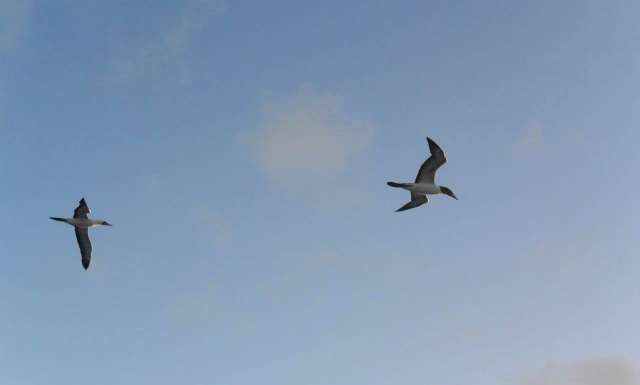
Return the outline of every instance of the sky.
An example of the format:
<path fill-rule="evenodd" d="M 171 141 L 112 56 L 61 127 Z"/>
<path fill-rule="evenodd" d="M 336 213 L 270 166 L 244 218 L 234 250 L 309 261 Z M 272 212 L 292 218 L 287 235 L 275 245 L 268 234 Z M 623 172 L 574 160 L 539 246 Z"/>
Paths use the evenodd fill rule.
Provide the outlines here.
<path fill-rule="evenodd" d="M 628 0 L 500 1 L 239 1 L 227 0 L 141 1 L 0 0 L 0 262 L 0 381 L 3 385 L 134 384 L 391 385 L 640 385 L 640 274 L 638 150 L 640 115 L 640 2 Z M 386 181 L 411 181 L 428 152 L 425 136 L 431 136 L 447 153 L 448 163 L 438 171 L 437 183 L 450 187 L 461 200 L 438 196 L 422 208 L 396 213 L 409 199 L 409 193 L 386 186 Z M 83 271 L 72 229 L 47 217 L 68 216 L 84 196 L 96 217 L 106 219 L 115 226 L 91 230 L 93 254 L 90 270 Z"/>

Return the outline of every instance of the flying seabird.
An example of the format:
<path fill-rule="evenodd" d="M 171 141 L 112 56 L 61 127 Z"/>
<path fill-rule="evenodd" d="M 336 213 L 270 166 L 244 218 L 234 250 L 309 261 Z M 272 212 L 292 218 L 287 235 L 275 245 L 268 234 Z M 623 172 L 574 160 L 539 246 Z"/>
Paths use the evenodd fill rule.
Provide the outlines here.
<path fill-rule="evenodd" d="M 75 209 L 73 218 L 68 218 L 50 217 L 50 219 L 67 223 L 75 227 L 75 232 L 82 259 L 82 265 L 86 271 L 90 263 L 92 247 L 88 234 L 88 229 L 100 225 L 113 226 L 106 221 L 99 219 L 89 219 L 88 215 L 91 211 L 83 197 L 79 202 L 79 206 Z"/>
<path fill-rule="evenodd" d="M 428 202 L 427 195 L 444 194 L 449 196 L 457 200 L 458 199 L 452 191 L 447 187 L 435 184 L 435 173 L 441 166 L 445 164 L 447 160 L 443 151 L 431 138 L 427 137 L 427 139 L 431 155 L 421 166 L 414 183 L 406 183 L 386 182 L 390 187 L 402 188 L 411 192 L 411 201 L 395 211 L 397 212 L 415 208 Z"/>

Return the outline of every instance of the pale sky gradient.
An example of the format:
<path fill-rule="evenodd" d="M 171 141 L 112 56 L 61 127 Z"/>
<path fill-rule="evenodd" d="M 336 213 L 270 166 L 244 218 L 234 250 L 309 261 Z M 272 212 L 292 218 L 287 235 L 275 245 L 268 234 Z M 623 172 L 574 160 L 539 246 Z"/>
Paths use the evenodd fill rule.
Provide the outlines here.
<path fill-rule="evenodd" d="M 3 188 L 0 209 L 0 384 L 5 385 L 133 384 L 388 385 L 640 385 L 640 273 L 638 151 L 640 115 L 640 4 L 636 1 L 322 1 L 0 1 L 0 176 Z M 427 152 L 426 135 L 433 137 L 446 151 L 450 162 L 439 171 L 438 181 L 452 189 L 461 200 L 438 197 L 419 209 L 395 214 L 409 194 L 386 186 L 386 180 L 411 181 Z M 83 195 L 96 215 L 115 225 L 92 230 L 93 260 L 88 273 L 82 269 L 73 230 L 47 218 L 70 215 Z"/>

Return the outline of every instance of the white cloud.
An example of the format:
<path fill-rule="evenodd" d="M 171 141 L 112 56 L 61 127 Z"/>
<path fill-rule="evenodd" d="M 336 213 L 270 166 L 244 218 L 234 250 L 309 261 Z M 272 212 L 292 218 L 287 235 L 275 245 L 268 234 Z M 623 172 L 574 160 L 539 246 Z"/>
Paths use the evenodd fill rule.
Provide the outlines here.
<path fill-rule="evenodd" d="M 179 80 L 184 81 L 188 78 L 187 66 L 184 58 L 194 37 L 206 27 L 212 17 L 225 9 L 226 3 L 221 0 L 190 0 L 180 12 L 174 22 L 165 30 L 159 33 L 157 39 L 141 44 L 137 44 L 121 47 L 113 66 L 113 77 L 119 81 L 148 76 L 156 76 L 171 73 L 173 77 L 177 73 Z"/>
<path fill-rule="evenodd" d="M 0 0 L 0 52 L 14 48 L 23 37 L 27 27 L 29 10 L 29 0 Z"/>
<path fill-rule="evenodd" d="M 540 372 L 523 381 L 523 385 L 640 385 L 640 369 L 637 364 L 631 361 L 619 359 L 590 359 L 571 365 L 550 365 L 541 370 Z"/>
<path fill-rule="evenodd" d="M 344 99 L 337 95 L 328 93 L 320 94 L 306 89 L 266 103 L 263 107 L 263 118 L 257 130 L 250 137 L 250 146 L 260 168 L 273 181 L 290 192 L 318 189 L 324 191 L 331 188 L 341 180 L 351 163 L 369 147 L 373 138 L 373 126 L 368 121 L 354 117 L 346 111 Z"/>

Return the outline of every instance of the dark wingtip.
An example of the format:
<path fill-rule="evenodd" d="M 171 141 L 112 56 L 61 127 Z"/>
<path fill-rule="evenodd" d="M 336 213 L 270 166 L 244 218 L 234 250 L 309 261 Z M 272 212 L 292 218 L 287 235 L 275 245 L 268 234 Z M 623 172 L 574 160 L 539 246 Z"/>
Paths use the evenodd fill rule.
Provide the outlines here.
<path fill-rule="evenodd" d="M 395 211 L 398 212 L 416 208 L 423 205 L 424 204 L 428 203 L 428 199 L 426 197 L 422 197 L 424 198 L 413 199 Z"/>
<path fill-rule="evenodd" d="M 415 205 L 415 202 L 411 201 L 396 210 L 394 211 L 396 212 L 400 212 L 408 210 L 416 207 L 420 205 Z"/>
<path fill-rule="evenodd" d="M 87 260 L 82 260 L 82 265 L 85 270 L 88 270 L 89 266 L 89 261 Z"/>
<path fill-rule="evenodd" d="M 444 156 L 443 150 L 441 148 L 436 142 L 429 137 L 427 137 L 427 141 L 428 143 L 429 149 L 432 155 L 437 155 L 435 154 L 443 153 L 440 155 Z"/>

